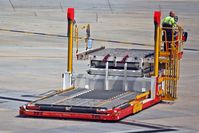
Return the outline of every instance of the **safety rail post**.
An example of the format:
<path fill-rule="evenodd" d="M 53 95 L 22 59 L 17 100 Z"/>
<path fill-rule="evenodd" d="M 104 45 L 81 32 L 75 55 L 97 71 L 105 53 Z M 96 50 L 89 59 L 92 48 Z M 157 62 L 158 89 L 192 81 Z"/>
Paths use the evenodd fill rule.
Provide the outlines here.
<path fill-rule="evenodd" d="M 73 59 L 73 32 L 74 18 L 74 8 L 68 8 L 67 19 L 68 17 L 68 66 L 67 70 L 71 75 L 72 73 Z"/>
<path fill-rule="evenodd" d="M 68 26 L 68 30 L 67 28 L 68 34 L 67 32 L 68 36 L 68 56 L 67 60 L 68 58 L 67 63 L 67 73 L 66 71 L 63 75 L 63 90 L 65 90 L 71 87 L 72 87 L 72 75 L 73 59 L 73 34 L 74 18 L 74 8 L 68 8 L 67 12 Z"/>
<path fill-rule="evenodd" d="M 78 50 L 79 41 L 79 38 L 78 27 L 76 23 L 75 25 L 75 36 L 76 50 L 76 55 L 79 51 Z"/>
<path fill-rule="evenodd" d="M 155 49 L 154 47 L 155 51 L 154 64 L 154 76 L 157 77 L 158 77 L 159 63 L 159 54 L 160 48 L 159 50 L 160 46 L 160 24 L 161 12 L 159 11 L 155 11 L 154 14 L 154 22 L 155 30 L 154 37 L 155 47 L 154 45 Z"/>

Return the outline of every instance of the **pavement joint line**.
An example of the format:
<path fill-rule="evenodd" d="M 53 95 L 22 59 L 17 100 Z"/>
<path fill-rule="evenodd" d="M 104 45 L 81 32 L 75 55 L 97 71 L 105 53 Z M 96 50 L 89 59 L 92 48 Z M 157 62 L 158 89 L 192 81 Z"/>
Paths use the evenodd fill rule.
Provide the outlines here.
<path fill-rule="evenodd" d="M 17 98 L 8 97 L 0 96 L 0 99 L 9 100 L 13 101 L 26 102 L 31 102 L 31 100 L 29 100 Z"/>
<path fill-rule="evenodd" d="M 121 121 L 118 123 L 130 125 L 145 126 L 149 128 L 155 128 L 159 129 L 166 128 L 172 128 L 174 127 L 165 125 L 150 123 L 144 122 L 133 120 L 123 120 L 125 121 Z"/>
<path fill-rule="evenodd" d="M 68 38 L 68 36 L 66 35 L 55 34 L 47 33 L 38 32 L 26 31 L 21 30 L 7 29 L 0 28 L 0 31 L 15 32 L 25 34 L 32 34 L 46 36 L 51 36 L 55 37 Z M 147 46 L 154 47 L 152 46 L 154 45 L 150 44 L 137 43 L 131 42 L 120 41 L 114 40 L 103 39 L 89 38 L 94 41 L 108 42 L 112 43 L 125 44 L 134 45 L 143 46 Z M 199 49 L 189 48 L 184 48 L 184 50 L 190 51 L 194 51 L 199 52 Z M 78 37 L 78 39 L 84 39 L 84 37 Z"/>
<path fill-rule="evenodd" d="M 4 55 L 0 55 L 0 57 L 4 57 L 10 58 L 16 57 L 17 58 L 56 58 L 54 59 L 62 58 L 66 58 L 63 56 L 59 56 L 61 57 L 57 56 L 19 56 L 15 55 L 17 56 L 11 56 L 13 55 L 9 56 L 5 55 L 5 56 Z"/>
<path fill-rule="evenodd" d="M 53 34 L 37 32 L 25 31 L 21 30 L 7 29 L 0 28 L 0 31 L 14 32 L 26 34 L 32 34 L 45 36 L 49 36 L 60 37 L 65 38 L 69 37 L 67 35 Z M 116 43 L 129 44 L 133 45 L 146 46 L 153 46 L 149 44 L 136 43 L 130 42 L 120 41 L 112 40 L 104 39 L 100 39 L 90 38 L 91 40 L 96 41 L 107 42 Z M 84 39 L 84 37 L 78 37 L 78 39 Z"/>
<path fill-rule="evenodd" d="M 158 132 L 156 133 L 163 132 L 169 132 L 178 131 L 178 129 L 149 129 L 145 130 L 141 129 L 137 130 L 139 129 L 136 130 L 134 129 L 132 130 L 120 131 L 108 132 L 111 133 L 147 133 L 145 132 L 150 133 L 155 133 Z"/>

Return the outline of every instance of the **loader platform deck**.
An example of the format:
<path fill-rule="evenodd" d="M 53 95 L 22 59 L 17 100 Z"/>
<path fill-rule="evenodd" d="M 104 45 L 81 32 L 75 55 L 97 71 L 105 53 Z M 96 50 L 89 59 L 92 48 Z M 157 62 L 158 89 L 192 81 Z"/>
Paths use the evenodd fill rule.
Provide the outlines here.
<path fill-rule="evenodd" d="M 134 99 L 138 93 L 130 91 L 124 92 L 126 91 L 121 91 L 103 90 L 94 90 L 82 88 L 76 88 L 78 89 L 71 90 L 45 99 L 40 100 L 34 103 L 36 105 L 52 105 L 50 106 L 56 105 L 72 107 L 74 106 L 77 107 L 93 107 L 98 108 L 111 109 L 119 106 Z"/>
<path fill-rule="evenodd" d="M 44 117 L 57 118 L 65 118 L 99 120 L 107 120 L 112 121 L 119 120 L 133 113 L 132 107 L 135 105 L 129 104 L 137 98 L 137 96 L 142 96 L 139 98 L 143 98 L 145 99 L 149 97 L 149 93 L 146 95 L 142 95 L 145 93 L 131 91 L 99 90 L 94 90 L 82 88 L 75 88 L 77 89 L 67 90 L 60 93 L 54 94 L 45 98 L 40 99 L 23 106 L 20 107 L 20 115 L 23 116 Z"/>

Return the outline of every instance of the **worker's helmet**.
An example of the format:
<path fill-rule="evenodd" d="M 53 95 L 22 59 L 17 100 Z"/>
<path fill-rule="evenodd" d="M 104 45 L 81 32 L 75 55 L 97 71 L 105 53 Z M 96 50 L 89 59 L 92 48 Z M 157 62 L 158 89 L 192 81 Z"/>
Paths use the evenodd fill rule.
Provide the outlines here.
<path fill-rule="evenodd" d="M 169 14 L 169 16 L 174 17 L 175 17 L 175 13 L 172 11 L 170 11 Z"/>

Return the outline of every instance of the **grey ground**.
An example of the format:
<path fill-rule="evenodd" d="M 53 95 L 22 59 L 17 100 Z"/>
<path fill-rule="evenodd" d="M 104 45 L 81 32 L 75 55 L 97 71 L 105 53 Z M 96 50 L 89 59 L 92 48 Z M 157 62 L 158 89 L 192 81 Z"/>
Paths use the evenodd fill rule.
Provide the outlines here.
<path fill-rule="evenodd" d="M 65 7 L 76 7 L 76 21 L 81 24 L 91 23 L 92 37 L 94 38 L 114 40 L 149 44 L 153 45 L 153 11 L 161 9 L 164 17 L 170 9 L 174 11 L 179 15 L 179 23 L 184 26 L 189 33 L 189 38 L 185 48 L 199 49 L 198 43 L 199 25 L 198 27 L 199 15 L 199 0 L 164 0 L 160 1 L 152 0 L 76 0 L 69 1 L 65 0 L 10 0 L 0 0 L 0 28 L 40 32 L 66 35 L 66 28 Z M 26 103 L 12 100 L 0 99 L 0 133 L 26 133 L 32 132 L 42 133 L 67 132 L 72 133 L 76 132 L 95 133 L 107 132 L 112 133 L 124 133 L 145 132 L 149 131 L 154 132 L 199 132 L 199 94 L 198 89 L 199 75 L 198 71 L 199 65 L 199 51 L 186 50 L 181 65 L 181 78 L 179 83 L 178 100 L 174 103 L 161 103 L 156 105 L 133 116 L 128 117 L 117 123 L 94 122 L 73 120 L 22 118 L 18 117 L 18 107 Z M 62 87 L 62 81 L 61 74 L 66 70 L 66 53 L 67 39 L 63 38 L 15 33 L 0 31 L 0 97 L 6 97 L 19 98 L 29 100 L 36 99 L 30 95 L 37 96 L 50 90 L 52 91 Z M 100 42 L 94 42 L 94 47 L 102 46 L 111 47 L 136 48 L 148 48 L 146 47 L 131 45 Z M 87 63 L 81 62 L 75 62 L 74 68 L 76 73 L 85 71 Z M 83 40 L 81 42 L 81 50 L 83 50 Z M 83 32 L 79 33 L 83 36 Z"/>

